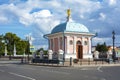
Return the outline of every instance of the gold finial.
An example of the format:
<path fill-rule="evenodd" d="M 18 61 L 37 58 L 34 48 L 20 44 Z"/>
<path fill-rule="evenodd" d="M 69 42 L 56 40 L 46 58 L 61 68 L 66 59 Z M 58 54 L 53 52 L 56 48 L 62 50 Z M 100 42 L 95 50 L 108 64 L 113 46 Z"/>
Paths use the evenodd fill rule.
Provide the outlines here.
<path fill-rule="evenodd" d="M 67 21 L 69 21 L 71 13 L 71 10 L 69 9 L 67 9 Z"/>
<path fill-rule="evenodd" d="M 69 9 L 67 9 L 67 14 L 69 18 L 71 14 L 71 10 Z"/>

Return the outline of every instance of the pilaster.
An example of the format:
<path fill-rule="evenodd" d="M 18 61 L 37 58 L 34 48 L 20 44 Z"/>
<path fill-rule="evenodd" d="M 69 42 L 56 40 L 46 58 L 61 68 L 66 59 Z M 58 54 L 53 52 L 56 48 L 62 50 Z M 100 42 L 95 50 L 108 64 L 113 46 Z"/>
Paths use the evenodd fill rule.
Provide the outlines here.
<path fill-rule="evenodd" d="M 73 39 L 73 53 L 76 54 L 76 38 L 78 37 L 74 36 Z"/>

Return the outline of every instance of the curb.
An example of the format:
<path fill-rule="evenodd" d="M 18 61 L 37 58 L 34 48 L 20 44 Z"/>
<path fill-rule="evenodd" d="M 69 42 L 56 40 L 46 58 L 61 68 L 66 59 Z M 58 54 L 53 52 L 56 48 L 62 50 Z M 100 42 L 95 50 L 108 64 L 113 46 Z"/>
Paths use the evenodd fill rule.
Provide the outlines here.
<path fill-rule="evenodd" d="M 102 64 L 98 64 L 96 65 L 74 65 L 71 67 L 99 67 L 97 66 L 107 67 L 120 66 L 120 64 L 108 64 L 100 65 Z"/>

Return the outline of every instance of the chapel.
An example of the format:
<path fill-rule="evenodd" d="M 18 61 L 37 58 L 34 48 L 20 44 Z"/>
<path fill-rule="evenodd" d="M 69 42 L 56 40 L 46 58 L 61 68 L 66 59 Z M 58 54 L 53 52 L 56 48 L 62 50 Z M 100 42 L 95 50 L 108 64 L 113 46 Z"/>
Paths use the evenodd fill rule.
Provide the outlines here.
<path fill-rule="evenodd" d="M 46 37 L 47 37 L 47 38 L 49 42 L 49 50 L 53 50 L 51 51 L 58 53 L 59 50 L 63 50 L 64 54 L 64 58 L 70 58 L 70 57 L 78 59 L 91 58 L 93 58 L 91 51 L 91 40 L 94 35 L 95 37 L 95 34 L 90 32 L 86 26 L 80 23 L 78 23 L 74 21 L 72 21 L 71 16 L 71 11 L 69 8 L 67 11 L 67 20 L 65 22 L 58 25 L 53 28 L 50 34 L 43 35 Z"/>

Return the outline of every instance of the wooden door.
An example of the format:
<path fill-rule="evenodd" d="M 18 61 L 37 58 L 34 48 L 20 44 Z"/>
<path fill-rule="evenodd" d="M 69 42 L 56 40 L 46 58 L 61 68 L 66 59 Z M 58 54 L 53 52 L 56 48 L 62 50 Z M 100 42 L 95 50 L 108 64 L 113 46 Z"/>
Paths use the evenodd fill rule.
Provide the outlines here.
<path fill-rule="evenodd" d="M 83 59 L 83 46 L 81 45 L 77 45 L 76 48 L 77 55 L 77 59 Z"/>

